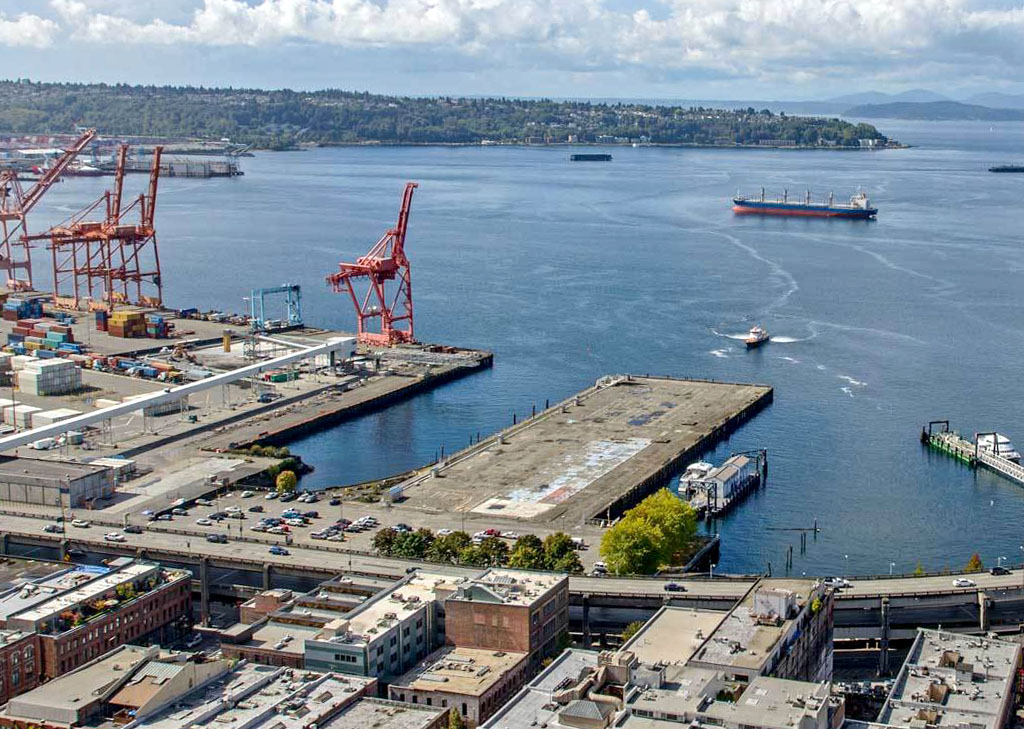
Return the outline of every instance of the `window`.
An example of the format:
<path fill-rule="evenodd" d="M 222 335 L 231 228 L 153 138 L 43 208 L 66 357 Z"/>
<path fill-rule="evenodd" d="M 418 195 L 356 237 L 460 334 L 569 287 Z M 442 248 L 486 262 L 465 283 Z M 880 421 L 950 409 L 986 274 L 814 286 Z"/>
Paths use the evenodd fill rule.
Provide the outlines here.
<path fill-rule="evenodd" d="M 414 694 L 413 696 L 412 694 L 412 703 L 414 704 L 418 704 L 418 696 Z"/>
<path fill-rule="evenodd" d="M 432 699 L 431 697 L 427 697 L 426 700 L 426 705 L 428 706 L 432 706 Z"/>
<path fill-rule="evenodd" d="M 447 699 L 442 699 L 442 708 L 447 708 L 448 704 Z"/>
<path fill-rule="evenodd" d="M 464 701 L 462 704 L 462 712 L 461 712 L 464 717 L 468 716 L 467 704 Z"/>

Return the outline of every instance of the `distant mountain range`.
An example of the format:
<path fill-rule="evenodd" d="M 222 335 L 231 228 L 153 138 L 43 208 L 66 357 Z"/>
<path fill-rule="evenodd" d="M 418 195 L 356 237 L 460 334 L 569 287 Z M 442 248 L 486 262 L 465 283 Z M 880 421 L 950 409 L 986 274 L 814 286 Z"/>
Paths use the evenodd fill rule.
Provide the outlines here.
<path fill-rule="evenodd" d="M 977 104 L 969 104 L 948 100 L 942 101 L 914 102 L 903 101 L 884 103 L 864 103 L 848 109 L 842 115 L 846 117 L 876 119 L 881 118 L 915 120 L 948 121 L 955 120 L 998 121 L 1017 121 L 1024 120 L 1024 108 L 998 108 Z"/>
<path fill-rule="evenodd" d="M 915 89 L 895 94 L 872 91 L 841 96 L 827 99 L 826 102 L 845 106 L 885 104 L 902 102 L 915 103 L 923 103 L 947 101 L 951 101 L 952 99 L 932 91 L 921 89 Z"/>

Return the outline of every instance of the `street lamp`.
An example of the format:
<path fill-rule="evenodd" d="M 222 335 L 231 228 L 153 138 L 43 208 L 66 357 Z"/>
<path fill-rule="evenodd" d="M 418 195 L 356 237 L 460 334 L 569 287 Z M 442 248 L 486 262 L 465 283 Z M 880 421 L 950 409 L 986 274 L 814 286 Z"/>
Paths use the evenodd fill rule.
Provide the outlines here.
<path fill-rule="evenodd" d="M 713 572 L 714 568 L 718 565 L 716 563 L 712 563 L 709 567 L 709 579 L 713 578 Z"/>
<path fill-rule="evenodd" d="M 1001 556 L 997 557 L 997 567 L 1001 567 L 1001 565 L 1002 561 L 1008 559 L 1004 556 Z"/>
<path fill-rule="evenodd" d="M 890 562 L 889 565 L 889 573 L 891 577 L 893 575 L 893 571 L 896 563 L 894 562 Z"/>
<path fill-rule="evenodd" d="M 845 576 L 849 576 L 850 572 L 849 571 L 849 556 L 848 554 L 844 554 L 845 564 Z"/>

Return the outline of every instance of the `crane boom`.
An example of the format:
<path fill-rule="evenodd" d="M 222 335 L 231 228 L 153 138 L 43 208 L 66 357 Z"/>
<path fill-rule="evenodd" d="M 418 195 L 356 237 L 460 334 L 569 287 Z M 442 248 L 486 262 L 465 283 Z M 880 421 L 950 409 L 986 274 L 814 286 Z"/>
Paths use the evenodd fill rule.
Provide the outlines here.
<path fill-rule="evenodd" d="M 80 136 L 78 140 L 48 169 L 42 175 L 38 181 L 25 193 L 20 202 L 20 215 L 25 215 L 36 205 L 45 193 L 59 178 L 74 159 L 95 137 L 96 129 L 89 129 Z"/>

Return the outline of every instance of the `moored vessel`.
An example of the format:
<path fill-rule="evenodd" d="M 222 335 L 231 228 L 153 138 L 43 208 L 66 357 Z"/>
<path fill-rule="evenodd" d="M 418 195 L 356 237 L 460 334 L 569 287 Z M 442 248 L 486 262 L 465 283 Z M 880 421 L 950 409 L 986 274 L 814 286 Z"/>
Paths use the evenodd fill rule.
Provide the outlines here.
<path fill-rule="evenodd" d="M 977 445 L 980 450 L 988 452 L 1019 464 L 1021 456 L 1007 436 L 997 433 L 977 434 Z"/>

